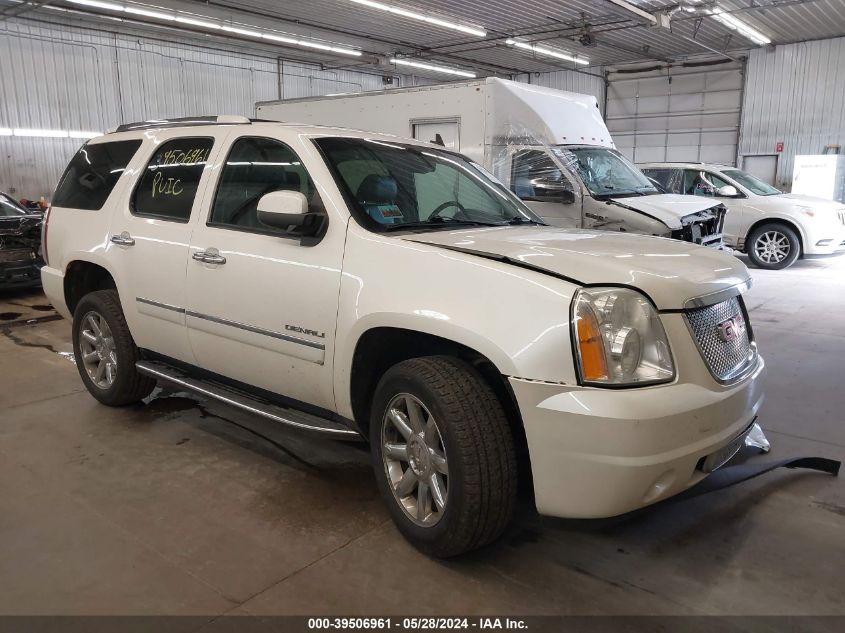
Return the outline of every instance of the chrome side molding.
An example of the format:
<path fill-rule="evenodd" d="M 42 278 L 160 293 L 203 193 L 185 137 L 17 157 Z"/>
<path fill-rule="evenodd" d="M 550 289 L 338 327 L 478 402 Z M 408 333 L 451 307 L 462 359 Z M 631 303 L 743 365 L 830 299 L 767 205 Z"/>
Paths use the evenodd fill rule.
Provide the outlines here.
<path fill-rule="evenodd" d="M 222 386 L 190 377 L 182 371 L 160 362 L 150 361 L 138 361 L 135 368 L 142 374 L 218 401 L 228 405 L 273 421 L 292 429 L 320 435 L 324 437 L 343 440 L 360 441 L 364 438 L 356 431 L 334 421 L 294 409 L 281 407 L 226 388 Z"/>

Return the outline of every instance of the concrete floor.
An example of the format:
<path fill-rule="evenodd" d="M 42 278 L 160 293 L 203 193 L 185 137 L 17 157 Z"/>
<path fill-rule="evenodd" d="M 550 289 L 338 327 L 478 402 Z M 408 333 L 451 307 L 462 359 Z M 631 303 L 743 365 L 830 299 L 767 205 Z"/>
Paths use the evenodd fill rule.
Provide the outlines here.
<path fill-rule="evenodd" d="M 0 377 L 0 614 L 521 614 L 800 614 L 845 615 L 842 563 L 845 558 L 845 478 L 798 471 L 778 471 L 733 488 L 662 507 L 623 522 L 596 523 L 540 520 L 523 510 L 500 543 L 459 560 L 444 563 L 426 559 L 403 541 L 389 520 L 376 491 L 366 452 L 349 445 L 317 442 L 277 432 L 278 447 L 231 423 L 268 433 L 265 423 L 222 407 L 163 392 L 148 404 L 116 410 L 99 405 L 85 391 L 72 363 L 58 352 L 70 352 L 69 324 L 63 320 L 25 322 L 50 316 L 39 294 L 17 293 L 0 297 Z M 845 387 L 845 257 L 837 260 L 802 262 L 782 273 L 754 270 L 755 286 L 747 297 L 760 347 L 769 364 L 768 398 L 760 417 L 774 447 L 768 459 L 804 455 L 842 458 L 845 453 Z"/>

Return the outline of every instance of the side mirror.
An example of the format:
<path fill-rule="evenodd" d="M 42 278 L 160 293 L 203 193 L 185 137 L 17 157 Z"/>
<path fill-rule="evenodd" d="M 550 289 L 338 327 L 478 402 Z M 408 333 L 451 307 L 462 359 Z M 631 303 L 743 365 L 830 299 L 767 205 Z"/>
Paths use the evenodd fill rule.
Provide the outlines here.
<path fill-rule="evenodd" d="M 257 207 L 257 215 L 259 222 L 269 227 L 280 229 L 302 238 L 301 245 L 312 245 L 319 242 L 327 224 L 327 215 L 323 212 L 310 212 L 307 197 L 299 191 L 280 190 L 268 193 L 260 198 Z"/>
<path fill-rule="evenodd" d="M 295 191 L 282 190 L 265 194 L 260 199 L 257 206 L 257 214 L 259 222 L 274 228 L 286 229 L 292 226 L 303 226 L 308 213 L 308 203 L 306 197 L 301 192 Z"/>
<path fill-rule="evenodd" d="M 735 186 L 730 185 L 726 185 L 716 189 L 716 196 L 721 197 L 735 198 L 740 196 L 738 191 Z"/>
<path fill-rule="evenodd" d="M 527 196 L 520 196 L 523 201 L 546 202 L 567 204 L 571 204 L 575 202 L 575 195 L 568 182 L 554 179 L 538 178 L 530 181 L 535 194 Z"/>

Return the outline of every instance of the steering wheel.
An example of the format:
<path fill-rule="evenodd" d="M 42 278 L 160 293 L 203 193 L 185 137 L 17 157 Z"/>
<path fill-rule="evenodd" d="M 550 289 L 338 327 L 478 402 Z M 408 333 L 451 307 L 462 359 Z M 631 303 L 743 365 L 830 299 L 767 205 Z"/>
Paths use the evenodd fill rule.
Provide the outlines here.
<path fill-rule="evenodd" d="M 429 220 L 440 217 L 441 212 L 448 208 L 452 206 L 458 208 L 459 212 L 465 216 L 466 216 L 466 210 L 464 206 L 457 201 L 447 201 L 441 204 L 435 209 L 432 212 L 428 217 L 428 221 Z"/>

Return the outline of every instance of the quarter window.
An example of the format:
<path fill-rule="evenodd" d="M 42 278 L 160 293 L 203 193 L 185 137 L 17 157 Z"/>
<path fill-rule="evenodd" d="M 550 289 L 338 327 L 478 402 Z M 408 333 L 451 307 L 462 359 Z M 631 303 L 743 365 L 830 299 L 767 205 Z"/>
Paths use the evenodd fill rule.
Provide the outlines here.
<path fill-rule="evenodd" d="M 272 139 L 256 137 L 244 137 L 237 140 L 232 147 L 223 169 L 208 224 L 212 226 L 219 226 L 265 233 L 285 233 L 284 230 L 267 226 L 259 222 L 257 209 L 260 198 L 270 192 L 284 190 L 301 192 L 306 196 L 312 211 L 322 210 L 322 204 L 311 179 L 293 150 L 282 142 Z"/>
<path fill-rule="evenodd" d="M 141 178 L 134 195 L 132 209 L 133 214 L 181 222 L 188 222 L 204 168 L 207 163 L 215 139 L 209 138 L 180 138 L 165 142 L 154 153 Z"/>
<path fill-rule="evenodd" d="M 53 197 L 53 206 L 89 210 L 101 209 L 126 167 L 141 145 L 141 140 L 128 140 L 124 141 L 104 142 L 84 145 L 71 160 L 61 179 Z"/>

